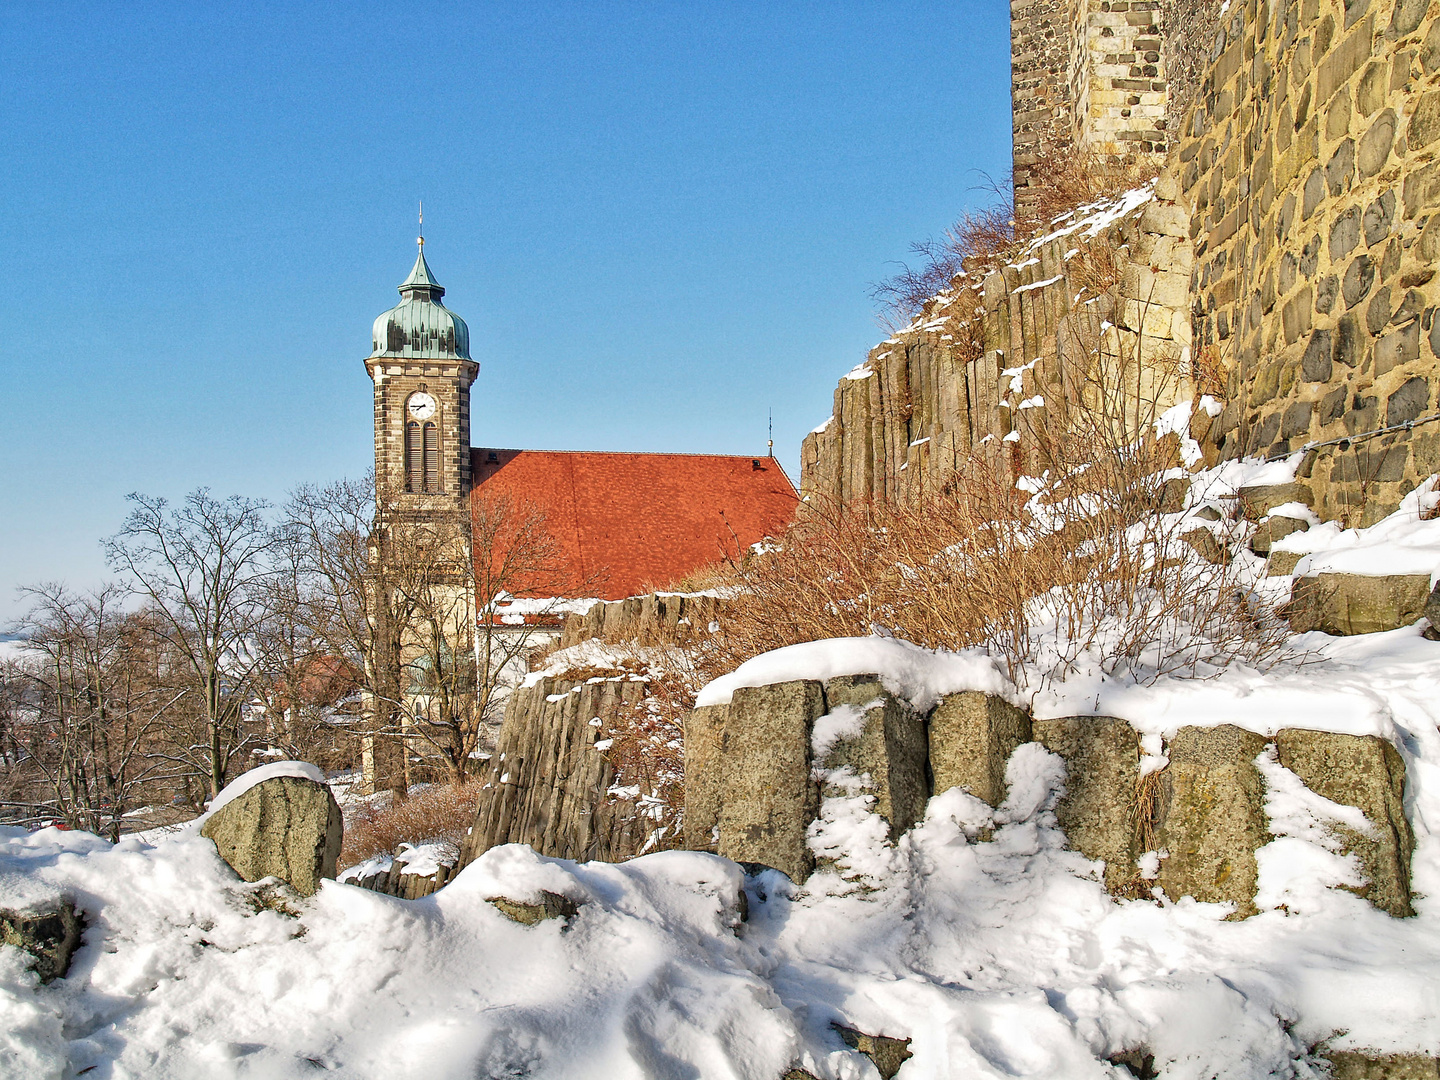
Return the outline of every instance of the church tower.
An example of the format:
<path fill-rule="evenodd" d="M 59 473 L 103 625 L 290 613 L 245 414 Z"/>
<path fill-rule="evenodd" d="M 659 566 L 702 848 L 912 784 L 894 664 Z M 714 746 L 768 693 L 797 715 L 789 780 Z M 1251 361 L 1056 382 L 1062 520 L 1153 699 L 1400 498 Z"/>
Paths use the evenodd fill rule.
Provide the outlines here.
<path fill-rule="evenodd" d="M 384 510 L 415 520 L 467 515 L 471 482 L 470 419 L 470 389 L 480 366 L 470 358 L 468 326 L 440 303 L 445 291 L 434 277 L 424 256 L 424 237 L 419 238 L 419 254 L 409 277 L 398 286 L 402 302 L 379 316 L 373 324 L 373 352 L 364 362 L 374 385 L 375 468 L 377 489 Z"/>

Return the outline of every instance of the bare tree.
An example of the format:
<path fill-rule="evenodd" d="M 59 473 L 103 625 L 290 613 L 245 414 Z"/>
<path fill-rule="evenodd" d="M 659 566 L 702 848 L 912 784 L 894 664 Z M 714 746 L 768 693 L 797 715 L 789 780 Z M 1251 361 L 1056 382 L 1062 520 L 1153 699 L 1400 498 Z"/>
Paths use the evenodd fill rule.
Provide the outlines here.
<path fill-rule="evenodd" d="M 365 733 L 388 760 L 376 763 L 376 775 L 399 793 L 407 782 L 409 751 L 424 746 L 441 759 L 453 782 L 464 782 L 487 730 L 499 721 L 508 675 L 527 655 L 544 619 L 504 623 L 499 608 L 514 595 L 556 597 L 567 588 L 567 568 L 538 508 L 506 495 L 474 499 L 469 518 L 409 514 L 368 479 L 297 489 L 282 514 L 290 559 L 301 570 L 309 620 L 336 656 L 350 657 L 360 667 L 369 707 Z M 552 600 L 529 604 L 533 615 L 544 616 Z"/>
<path fill-rule="evenodd" d="M 73 827 L 119 836 L 121 821 L 142 788 L 157 772 L 152 755 L 156 724 L 179 695 L 168 693 L 155 682 L 155 666 L 147 648 L 145 617 L 122 610 L 124 590 L 112 584 L 78 595 L 53 582 L 20 590 L 32 605 L 17 627 L 26 637 L 19 662 L 11 667 L 9 682 L 28 681 L 28 742 L 23 771 L 31 774 L 32 811 L 46 809 Z"/>
<path fill-rule="evenodd" d="M 173 508 L 162 498 L 131 493 L 128 497 L 134 508 L 119 532 L 103 542 L 108 560 L 133 593 L 143 598 L 153 613 L 154 633 L 168 645 L 191 683 L 198 704 L 199 738 L 175 744 L 166 755 L 178 771 L 203 776 L 213 797 L 224 785 L 233 760 L 251 741 L 243 723 L 247 695 L 259 664 L 254 639 L 264 615 L 261 586 L 273 571 L 271 561 L 279 540 L 269 521 L 266 501 L 235 496 L 219 500 L 202 487 Z"/>
<path fill-rule="evenodd" d="M 356 665 L 366 701 L 362 732 L 369 741 L 377 783 L 389 786 L 402 798 L 406 789 L 402 724 L 405 683 L 401 657 L 404 634 L 413 612 L 405 590 L 394 588 L 391 581 L 398 568 L 382 556 L 386 538 L 376 526 L 376 490 L 373 476 L 360 480 L 344 480 L 323 486 L 305 485 L 294 491 L 281 513 L 281 528 L 285 556 L 317 639 L 325 643 L 328 653 Z"/>

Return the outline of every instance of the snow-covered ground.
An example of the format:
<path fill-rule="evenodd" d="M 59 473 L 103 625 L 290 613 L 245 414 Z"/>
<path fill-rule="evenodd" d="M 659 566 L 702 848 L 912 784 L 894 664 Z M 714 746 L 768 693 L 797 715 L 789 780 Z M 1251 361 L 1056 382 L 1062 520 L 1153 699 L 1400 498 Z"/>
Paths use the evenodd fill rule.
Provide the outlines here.
<path fill-rule="evenodd" d="M 0 908 L 70 893 L 90 921 L 69 976 L 41 988 L 17 949 L 0 947 L 0 1077 L 213 1077 L 714 1077 L 774 1080 L 794 1063 L 827 1080 L 873 1078 L 873 1065 L 845 1047 L 831 1023 L 912 1041 L 900 1078 L 1129 1077 L 1106 1058 L 1144 1046 L 1167 1078 L 1323 1076 L 1310 1048 L 1324 1039 L 1337 1048 L 1440 1053 L 1440 644 L 1421 637 L 1423 624 L 1348 640 L 1302 634 L 1279 663 L 1263 671 L 1236 665 L 1203 680 L 1080 671 L 1022 696 L 1038 715 L 1110 714 L 1130 719 L 1155 744 L 1182 725 L 1233 722 L 1267 734 L 1288 726 L 1377 734 L 1394 740 L 1407 764 L 1406 806 L 1415 828 L 1415 917 L 1397 921 L 1337 886 L 1356 883 L 1357 866 L 1340 852 L 1328 823 L 1363 825 L 1262 754 L 1273 842 L 1260 850 L 1259 916 L 1227 923 L 1225 905 L 1112 898 L 1102 890 L 1098 865 L 1067 849 L 1052 812 L 1065 781 L 1062 761 L 1031 743 L 1011 758 L 1009 799 L 996 811 L 957 789 L 932 798 L 925 821 L 893 846 L 861 797 L 826 799 L 811 838 L 817 853 L 837 861 L 798 888 L 771 870 L 747 879 L 735 863 L 700 853 L 666 852 L 611 866 L 546 859 L 515 845 L 490 850 L 433 897 L 407 902 L 329 881 L 290 915 L 259 902 L 257 887 L 239 883 L 194 825 L 114 845 L 78 832 L 0 830 Z M 971 687 L 1019 695 L 988 656 L 935 654 L 889 638 L 805 645 L 757 659 L 705 692 L 710 701 L 752 682 L 873 670 L 922 707 L 938 694 Z M 1427 488 L 1372 531 L 1312 530 L 1313 566 L 1346 551 L 1345 569 L 1440 569 L 1440 523 L 1420 519 L 1434 498 Z M 579 915 L 528 927 L 509 921 L 487 898 L 536 901 L 543 889 L 580 901 Z M 1197 481 L 1191 509 L 1263 474 L 1227 466 Z"/>

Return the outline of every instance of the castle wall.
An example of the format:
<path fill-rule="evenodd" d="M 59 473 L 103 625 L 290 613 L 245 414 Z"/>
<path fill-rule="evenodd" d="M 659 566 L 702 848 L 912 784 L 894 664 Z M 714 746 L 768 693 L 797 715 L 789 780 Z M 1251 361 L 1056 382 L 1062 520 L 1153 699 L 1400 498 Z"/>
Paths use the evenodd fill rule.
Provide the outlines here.
<path fill-rule="evenodd" d="M 1440 42 L 1440 9 L 1423 1 L 1305 0 L 1271 7 L 1253 2 L 1234 6 L 1221 25 L 1210 67 L 1170 165 L 1193 209 L 1195 327 L 1201 345 L 1226 373 L 1228 403 L 1212 434 L 1222 456 L 1284 454 L 1307 443 L 1339 440 L 1433 413 L 1440 351 L 1435 269 L 1440 250 Z M 1440 468 L 1440 426 L 1321 448 L 1305 464 L 1319 513 L 1366 525 L 1393 510 L 1417 481 Z"/>
<path fill-rule="evenodd" d="M 1230 4 L 1222 18 L 1215 0 L 1078 0 L 1064 9 L 1037 1 L 1012 6 L 1017 209 L 1036 198 L 1027 169 L 1044 147 L 1063 144 L 1067 116 L 1077 141 L 1108 153 L 1128 147 L 1167 154 L 1152 202 L 1111 225 L 1097 241 L 1113 251 L 1117 273 L 1103 301 L 1082 294 L 1069 239 L 1037 243 L 1014 265 L 985 280 L 975 312 L 954 299 L 977 284 L 960 279 L 908 329 L 883 343 L 836 390 L 833 416 L 802 448 L 802 490 L 836 499 L 904 496 L 936 486 L 970 453 L 1025 428 L 1016 403 L 1041 395 L 1048 415 L 1086 398 L 1097 371 L 1128 355 L 1144 360 L 1137 394 L 1155 404 L 1208 392 L 1226 407 L 1204 435 L 1210 457 L 1280 456 L 1317 443 L 1301 470 L 1321 517 L 1365 525 L 1390 512 L 1421 479 L 1440 469 L 1440 425 L 1405 427 L 1440 410 L 1440 326 L 1436 326 L 1440 234 L 1440 10 L 1422 0 L 1314 0 Z M 1069 63 L 1068 89 L 1057 85 L 1062 63 Z"/>

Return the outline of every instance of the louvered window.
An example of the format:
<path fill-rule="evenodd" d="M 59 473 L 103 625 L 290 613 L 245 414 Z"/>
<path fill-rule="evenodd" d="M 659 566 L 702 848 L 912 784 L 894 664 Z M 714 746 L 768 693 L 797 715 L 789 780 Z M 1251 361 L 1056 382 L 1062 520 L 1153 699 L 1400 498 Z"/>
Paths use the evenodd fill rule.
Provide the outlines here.
<path fill-rule="evenodd" d="M 421 424 L 411 421 L 406 424 L 404 455 L 405 485 L 406 491 L 413 492 L 421 490 Z"/>
<path fill-rule="evenodd" d="M 424 488 L 426 492 L 438 492 L 440 488 L 440 461 L 437 424 L 425 423 L 423 431 L 424 461 Z"/>

